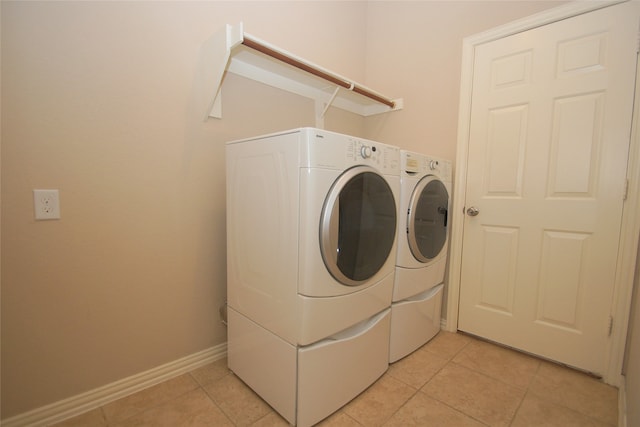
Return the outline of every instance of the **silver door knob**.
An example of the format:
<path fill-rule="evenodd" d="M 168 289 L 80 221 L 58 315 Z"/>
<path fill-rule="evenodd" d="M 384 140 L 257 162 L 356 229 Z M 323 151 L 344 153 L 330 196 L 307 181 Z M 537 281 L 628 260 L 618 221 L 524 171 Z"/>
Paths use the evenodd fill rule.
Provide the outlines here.
<path fill-rule="evenodd" d="M 475 207 L 471 207 L 467 209 L 466 213 L 470 216 L 476 216 L 479 214 L 479 210 Z"/>

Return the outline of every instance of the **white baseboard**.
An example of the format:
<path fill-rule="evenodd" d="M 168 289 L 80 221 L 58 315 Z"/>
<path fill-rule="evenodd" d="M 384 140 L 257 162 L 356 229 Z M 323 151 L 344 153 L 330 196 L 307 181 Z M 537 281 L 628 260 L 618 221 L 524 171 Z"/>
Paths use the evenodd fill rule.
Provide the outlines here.
<path fill-rule="evenodd" d="M 30 411 L 1 421 L 0 424 L 4 427 L 33 426 L 43 426 L 61 421 L 78 415 L 167 380 L 185 373 L 225 357 L 227 353 L 227 342 L 166 364 L 95 389 Z"/>
<path fill-rule="evenodd" d="M 621 375 L 621 379 L 619 383 L 620 383 L 618 390 L 618 427 L 627 427 L 627 417 L 626 419 L 627 414 L 626 387 L 626 377 L 623 375 Z"/>

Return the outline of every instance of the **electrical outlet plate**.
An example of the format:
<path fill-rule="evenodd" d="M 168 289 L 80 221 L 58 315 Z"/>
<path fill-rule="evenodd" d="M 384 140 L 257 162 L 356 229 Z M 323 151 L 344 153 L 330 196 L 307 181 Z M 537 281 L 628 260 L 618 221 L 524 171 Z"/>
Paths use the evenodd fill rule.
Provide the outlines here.
<path fill-rule="evenodd" d="M 45 220 L 60 219 L 60 212 L 59 191 L 56 189 L 33 189 L 34 200 L 35 220 Z"/>

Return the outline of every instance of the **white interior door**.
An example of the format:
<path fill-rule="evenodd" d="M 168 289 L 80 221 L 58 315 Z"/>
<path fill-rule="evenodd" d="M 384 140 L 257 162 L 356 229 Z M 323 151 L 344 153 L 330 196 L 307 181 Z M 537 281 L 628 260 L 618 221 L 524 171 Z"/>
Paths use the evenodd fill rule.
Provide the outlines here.
<path fill-rule="evenodd" d="M 639 11 L 638 2 L 629 2 L 564 20 L 478 46 L 475 51 L 467 172 L 465 209 L 476 208 L 477 216 L 467 214 L 464 221 L 458 329 L 596 373 L 605 373 L 605 356 L 624 197 L 634 89 Z"/>

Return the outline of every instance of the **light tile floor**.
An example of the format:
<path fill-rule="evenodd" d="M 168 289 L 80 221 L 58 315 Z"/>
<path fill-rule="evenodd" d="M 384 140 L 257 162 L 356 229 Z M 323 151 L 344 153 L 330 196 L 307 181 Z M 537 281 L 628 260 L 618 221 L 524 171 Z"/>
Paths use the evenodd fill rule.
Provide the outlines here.
<path fill-rule="evenodd" d="M 394 426 L 518 426 L 617 426 L 617 389 L 584 374 L 461 334 L 440 332 L 434 339 L 409 356 L 393 364 L 379 380 L 340 410 L 319 424 L 323 427 Z M 56 427 L 133 426 L 283 426 L 289 425 L 228 369 L 223 359 L 56 425 Z"/>

